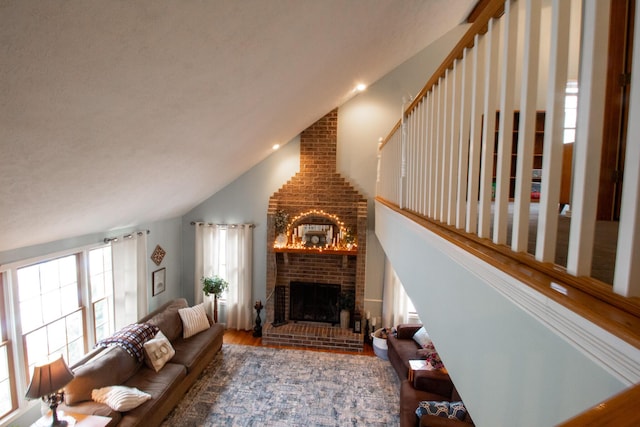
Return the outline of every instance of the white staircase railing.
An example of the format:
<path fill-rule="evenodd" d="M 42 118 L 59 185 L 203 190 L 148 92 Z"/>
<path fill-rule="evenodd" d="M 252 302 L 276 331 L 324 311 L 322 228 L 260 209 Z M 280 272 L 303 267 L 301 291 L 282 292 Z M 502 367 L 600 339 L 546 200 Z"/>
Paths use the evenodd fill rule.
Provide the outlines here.
<path fill-rule="evenodd" d="M 569 80 L 579 79 L 578 112 L 573 157 L 571 196 L 571 215 L 565 266 L 568 275 L 590 277 L 594 250 L 597 205 L 603 129 L 610 0 L 552 0 L 550 6 L 540 0 L 492 0 L 415 100 L 404 112 L 401 122 L 380 145 L 377 196 L 415 214 L 508 247 L 515 253 L 530 252 L 539 263 L 553 263 L 557 260 L 558 229 L 565 123 L 565 88 Z M 634 138 L 640 133 L 637 112 L 640 107 L 640 67 L 636 67 L 631 79 L 631 94 L 626 162 L 613 285 L 614 293 L 625 296 L 640 296 L 640 234 L 636 231 L 640 225 L 640 150 Z M 638 31 L 634 37 L 635 56 L 640 64 Z M 539 199 L 532 199 L 532 183 L 539 188 Z M 517 134 L 517 146 L 511 143 Z"/>

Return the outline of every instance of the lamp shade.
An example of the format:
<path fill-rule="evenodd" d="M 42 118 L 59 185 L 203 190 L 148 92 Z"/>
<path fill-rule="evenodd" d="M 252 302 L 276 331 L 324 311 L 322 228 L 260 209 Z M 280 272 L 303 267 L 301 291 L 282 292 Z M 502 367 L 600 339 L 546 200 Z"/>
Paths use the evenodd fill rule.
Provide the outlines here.
<path fill-rule="evenodd" d="M 26 397 L 30 399 L 35 399 L 52 394 L 57 392 L 70 382 L 75 377 L 61 356 L 57 359 L 47 364 L 35 367 L 29 387 L 26 393 Z"/>

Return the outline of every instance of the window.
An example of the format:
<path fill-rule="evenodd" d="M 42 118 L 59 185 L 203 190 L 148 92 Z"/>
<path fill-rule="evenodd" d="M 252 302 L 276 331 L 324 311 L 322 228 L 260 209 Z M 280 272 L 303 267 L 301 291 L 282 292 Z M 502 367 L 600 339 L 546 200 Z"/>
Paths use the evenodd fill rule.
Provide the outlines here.
<path fill-rule="evenodd" d="M 97 342 L 109 336 L 114 332 L 113 303 L 113 277 L 111 245 L 89 251 L 89 278 L 93 311 L 94 337 Z"/>
<path fill-rule="evenodd" d="M 135 237 L 136 251 L 120 251 L 116 263 L 113 256 L 118 252 L 111 243 L 73 249 L 52 255 L 44 255 L 28 260 L 2 265 L 0 272 L 0 425 L 4 425 L 10 417 L 18 416 L 34 404 L 23 398 L 35 365 L 62 355 L 68 365 L 72 365 L 82 358 L 97 341 L 112 334 L 117 327 L 116 308 L 117 297 L 130 290 L 131 278 L 121 272 L 125 267 L 134 270 L 134 282 L 146 279 L 146 264 L 140 254 L 146 254 L 146 233 L 138 232 Z M 138 316 L 137 307 L 121 304 L 123 312 Z M 146 307 L 146 299 L 141 304 L 139 292 L 133 292 L 132 301 Z M 116 286 L 119 276 L 123 291 L 118 294 Z M 119 240 L 131 242 L 133 237 Z"/>
<path fill-rule="evenodd" d="M 15 382 L 10 374 L 13 370 L 10 342 L 7 332 L 6 323 L 6 318 L 4 310 L 5 305 L 0 293 L 0 418 L 6 415 L 17 407 L 17 403 L 15 387 Z M 0 286 L 4 287 L 4 274 L 0 272 Z"/>
<path fill-rule="evenodd" d="M 74 254 L 49 261 L 17 269 L 18 287 L 18 301 L 27 369 L 30 373 L 35 365 L 61 353 L 70 365 L 80 359 L 86 352 L 84 333 L 83 311 L 80 302 L 80 294 L 78 264 L 78 256 Z"/>
<path fill-rule="evenodd" d="M 568 81 L 566 86 L 565 105 L 565 112 L 564 135 L 563 142 L 566 144 L 575 142 L 577 118 L 578 90 L 578 81 Z"/>

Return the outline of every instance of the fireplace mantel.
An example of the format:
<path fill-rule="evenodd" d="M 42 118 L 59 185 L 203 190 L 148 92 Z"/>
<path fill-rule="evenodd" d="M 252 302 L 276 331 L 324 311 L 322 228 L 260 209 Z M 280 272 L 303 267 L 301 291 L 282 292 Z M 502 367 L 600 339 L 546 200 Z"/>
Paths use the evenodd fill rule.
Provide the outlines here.
<path fill-rule="evenodd" d="M 302 254 L 334 255 L 347 256 L 357 256 L 358 252 L 357 247 L 350 249 L 336 249 L 310 248 L 293 248 L 284 247 L 280 248 L 273 248 L 274 252 L 279 253 Z"/>

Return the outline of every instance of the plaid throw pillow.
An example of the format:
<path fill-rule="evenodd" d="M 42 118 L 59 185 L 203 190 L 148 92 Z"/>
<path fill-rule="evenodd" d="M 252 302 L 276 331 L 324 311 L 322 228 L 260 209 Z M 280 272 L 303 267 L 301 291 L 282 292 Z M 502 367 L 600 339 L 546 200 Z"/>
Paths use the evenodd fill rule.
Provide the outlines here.
<path fill-rule="evenodd" d="M 157 326 L 146 323 L 136 324 L 126 326 L 111 336 L 102 340 L 97 343 L 97 346 L 106 347 L 114 345 L 119 346 L 141 363 L 144 359 L 144 343 L 154 337 L 159 330 Z"/>

